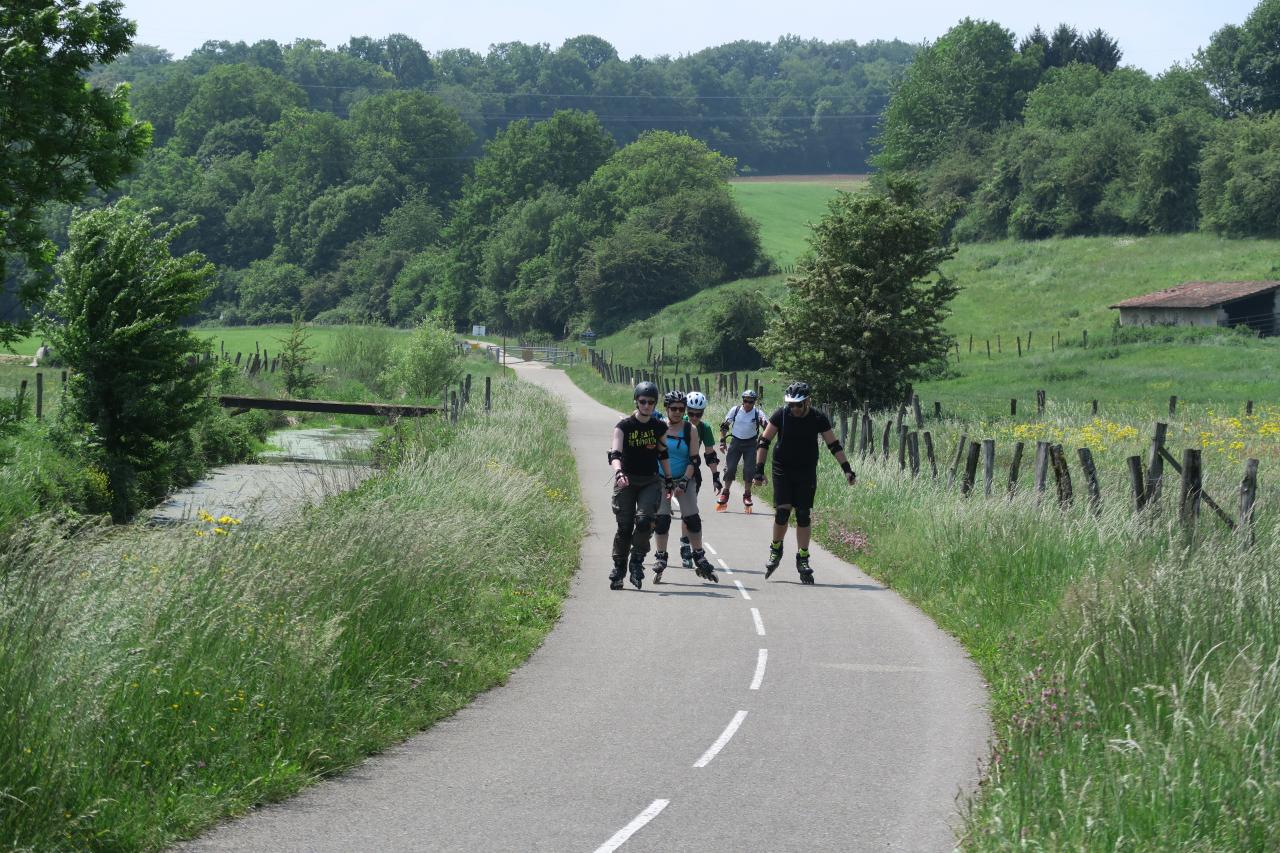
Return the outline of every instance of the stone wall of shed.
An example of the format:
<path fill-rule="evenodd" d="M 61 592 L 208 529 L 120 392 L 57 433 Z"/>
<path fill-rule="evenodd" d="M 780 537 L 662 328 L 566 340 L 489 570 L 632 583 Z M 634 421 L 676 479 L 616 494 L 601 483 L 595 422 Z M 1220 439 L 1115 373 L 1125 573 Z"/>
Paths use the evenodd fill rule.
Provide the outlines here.
<path fill-rule="evenodd" d="M 1120 322 L 1122 326 L 1152 326 L 1171 325 L 1210 326 L 1225 325 L 1227 321 L 1226 311 L 1220 307 L 1194 309 L 1188 308 L 1120 308 Z"/>

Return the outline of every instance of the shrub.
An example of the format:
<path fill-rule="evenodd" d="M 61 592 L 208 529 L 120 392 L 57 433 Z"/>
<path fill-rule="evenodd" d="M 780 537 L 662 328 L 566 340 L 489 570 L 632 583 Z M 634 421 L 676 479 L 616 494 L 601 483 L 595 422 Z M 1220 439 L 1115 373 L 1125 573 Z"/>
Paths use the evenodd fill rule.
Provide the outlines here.
<path fill-rule="evenodd" d="M 427 399 L 458 379 L 461 371 L 461 356 L 451 331 L 432 321 L 424 321 L 411 334 L 408 340 L 397 349 L 391 364 L 383 378 L 384 386 L 403 396 L 423 400 Z"/>

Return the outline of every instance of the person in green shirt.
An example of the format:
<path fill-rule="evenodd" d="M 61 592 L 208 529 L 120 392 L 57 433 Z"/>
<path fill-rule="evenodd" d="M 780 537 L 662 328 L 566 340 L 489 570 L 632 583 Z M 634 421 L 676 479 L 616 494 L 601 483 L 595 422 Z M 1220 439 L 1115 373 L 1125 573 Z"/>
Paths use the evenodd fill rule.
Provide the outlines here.
<path fill-rule="evenodd" d="M 708 402 L 704 394 L 694 390 L 686 396 L 687 411 L 685 419 L 693 424 L 698 431 L 703 452 L 703 458 L 711 472 L 714 487 L 717 492 L 721 490 L 722 484 L 719 472 L 719 458 L 715 449 L 716 445 L 713 430 L 703 419 Z M 680 549 L 682 565 L 687 568 L 694 568 L 692 550 L 686 526 L 682 524 L 681 549 Z M 701 467 L 695 460 L 695 477 L 699 490 L 702 491 L 702 474 Z"/>

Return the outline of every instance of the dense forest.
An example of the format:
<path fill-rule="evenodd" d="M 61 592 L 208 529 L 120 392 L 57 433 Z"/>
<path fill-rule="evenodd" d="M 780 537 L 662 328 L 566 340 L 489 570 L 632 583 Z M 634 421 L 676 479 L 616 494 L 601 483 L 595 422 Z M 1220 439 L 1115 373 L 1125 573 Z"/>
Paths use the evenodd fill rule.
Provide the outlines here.
<path fill-rule="evenodd" d="M 723 181 L 739 171 L 863 171 L 879 114 L 917 48 L 901 42 L 822 42 L 783 37 L 775 43 L 738 42 L 680 57 L 620 59 L 612 45 L 594 36 L 573 37 L 554 51 L 544 44 L 496 44 L 486 55 L 459 49 L 430 54 L 406 35 L 354 39 L 334 50 L 316 42 L 208 43 L 180 61 L 149 45 L 136 45 L 122 58 L 94 69 L 88 79 L 101 90 L 128 83 L 133 117 L 151 124 L 154 144 L 136 171 L 101 202 L 124 196 L 168 221 L 192 223 L 174 242 L 175 252 L 200 251 L 220 268 L 219 284 L 201 316 L 223 322 L 277 322 L 300 310 L 310 320 L 406 323 L 431 315 L 451 323 L 474 322 L 559 333 L 588 321 L 604 328 L 692 290 L 766 268 L 752 224 L 738 212 Z M 48 228 L 62 244 L 71 209 L 53 205 Z"/>
<path fill-rule="evenodd" d="M 965 19 L 920 52 L 887 107 L 875 166 L 884 173 L 912 174 L 925 185 L 931 203 L 949 212 L 956 239 L 1038 238 L 1075 235 L 1169 233 L 1203 229 L 1229 236 L 1280 236 L 1280 18 L 1280 0 L 1263 0 L 1242 25 L 1222 27 L 1188 65 L 1177 65 L 1157 76 L 1120 64 L 1121 49 L 1100 30 L 1085 35 L 1064 24 L 1048 35 L 1038 30 L 1021 40 L 997 23 Z"/>

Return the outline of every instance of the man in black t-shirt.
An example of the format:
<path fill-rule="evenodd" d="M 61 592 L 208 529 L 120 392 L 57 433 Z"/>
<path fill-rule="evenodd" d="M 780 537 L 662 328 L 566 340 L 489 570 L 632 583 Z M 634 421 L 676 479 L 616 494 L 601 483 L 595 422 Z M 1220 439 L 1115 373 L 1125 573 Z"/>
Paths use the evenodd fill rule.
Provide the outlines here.
<path fill-rule="evenodd" d="M 613 568 L 610 574 L 611 590 L 623 589 L 623 576 L 629 572 L 631 582 L 637 589 L 641 588 L 644 575 L 644 561 L 649 549 L 651 535 L 654 530 L 663 489 L 669 491 L 673 488 L 666 441 L 667 423 L 654 416 L 654 407 L 658 398 L 658 389 L 653 382 L 638 383 L 633 392 L 637 410 L 615 426 L 609 461 L 615 473 L 612 507 L 617 524 L 612 550 Z M 665 480 L 658 477 L 660 467 Z"/>
<path fill-rule="evenodd" d="M 817 440 L 820 436 L 840 464 L 850 485 L 855 482 L 855 475 L 826 415 L 811 405 L 809 385 L 802 381 L 787 386 L 784 399 L 785 405 L 774 412 L 760 438 L 757 453 L 756 483 L 764 483 L 763 471 L 770 443 L 777 437 L 772 468 L 774 483 L 775 522 L 765 577 L 769 578 L 781 562 L 784 539 L 791 511 L 796 513 L 797 567 L 802 583 L 810 584 L 814 582 L 809 560 L 811 510 L 816 490 L 817 465 L 819 456 Z"/>

